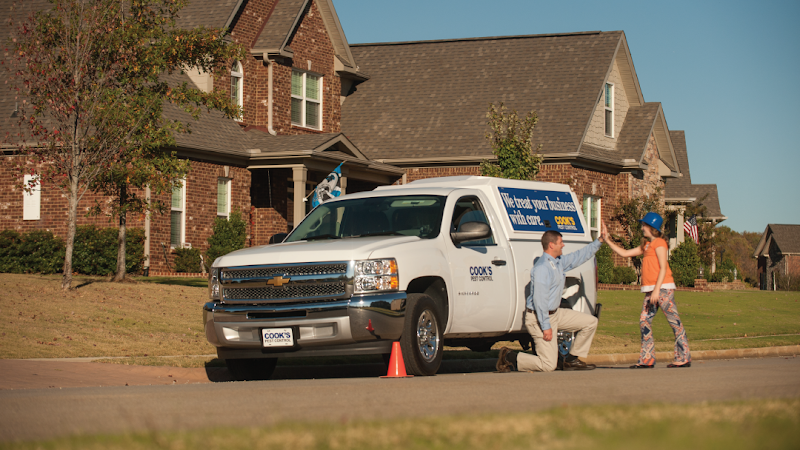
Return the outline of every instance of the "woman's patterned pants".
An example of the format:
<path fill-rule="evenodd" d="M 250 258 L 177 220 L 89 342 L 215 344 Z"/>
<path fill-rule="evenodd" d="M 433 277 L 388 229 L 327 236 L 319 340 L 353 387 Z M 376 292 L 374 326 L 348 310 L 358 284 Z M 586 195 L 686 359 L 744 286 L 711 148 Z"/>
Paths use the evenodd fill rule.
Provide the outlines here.
<path fill-rule="evenodd" d="M 669 323 L 673 330 L 675 339 L 674 363 L 679 365 L 691 361 L 691 357 L 684 327 L 680 319 L 674 299 L 674 289 L 661 289 L 658 304 L 657 306 L 650 305 L 649 301 L 652 293 L 646 293 L 644 300 L 642 312 L 640 316 L 640 325 L 642 344 L 640 356 L 638 364 L 643 365 L 654 365 L 656 361 L 655 354 L 655 343 L 652 330 L 652 321 L 659 307 L 663 310 Z"/>

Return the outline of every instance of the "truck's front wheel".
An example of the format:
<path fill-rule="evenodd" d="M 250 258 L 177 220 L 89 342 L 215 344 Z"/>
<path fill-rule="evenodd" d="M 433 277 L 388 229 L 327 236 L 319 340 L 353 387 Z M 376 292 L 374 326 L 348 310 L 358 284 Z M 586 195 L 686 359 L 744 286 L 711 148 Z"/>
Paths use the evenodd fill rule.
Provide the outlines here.
<path fill-rule="evenodd" d="M 414 375 L 428 376 L 433 375 L 438 371 L 443 355 L 443 343 L 442 334 L 444 330 L 439 307 L 427 294 L 409 294 L 403 333 L 400 340 L 407 371 Z"/>

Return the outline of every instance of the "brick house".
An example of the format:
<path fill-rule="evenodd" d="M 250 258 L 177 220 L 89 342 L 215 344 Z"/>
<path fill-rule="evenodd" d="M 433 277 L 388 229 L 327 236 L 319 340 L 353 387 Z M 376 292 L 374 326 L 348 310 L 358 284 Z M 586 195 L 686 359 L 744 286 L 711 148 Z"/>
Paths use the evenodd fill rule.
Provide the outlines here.
<path fill-rule="evenodd" d="M 783 276 L 800 277 L 800 225 L 778 224 L 768 224 L 752 256 L 757 259 L 758 274 L 760 283 L 761 290 L 776 290 L 776 279 L 778 275 Z"/>
<path fill-rule="evenodd" d="M 190 245 L 206 250 L 214 219 L 240 209 L 248 221 L 248 245 L 266 244 L 272 234 L 287 231 L 311 209 L 305 197 L 335 167 L 344 160 L 342 183 L 344 193 L 436 176 L 478 174 L 480 161 L 493 158 L 485 133 L 485 116 L 489 103 L 501 102 L 522 114 L 535 109 L 539 117 L 533 144 L 541 144 L 544 164 L 537 180 L 569 183 L 581 199 L 593 235 L 599 231 L 599 219 L 609 222 L 620 199 L 656 194 L 663 202 L 665 182 L 681 177 L 681 164 L 660 102 L 645 102 L 623 31 L 349 45 L 331 0 L 194 0 L 181 13 L 180 26 L 188 28 L 200 25 L 229 28 L 229 38 L 250 50 L 246 60 L 231 62 L 230 76 L 219 78 L 189 70 L 175 81 L 188 81 L 203 89 L 226 90 L 244 109 L 240 120 L 226 119 L 215 113 L 203 114 L 199 121 L 192 121 L 174 108 L 165 108 L 167 117 L 185 119 L 193 132 L 177 136 L 177 154 L 193 164 L 183 188 L 173 193 L 171 214 L 129 219 L 129 224 L 146 229 L 146 251 L 152 271 L 165 271 L 173 258 L 170 248 Z M 0 171 L 4 180 L 0 194 L 0 229 L 49 229 L 60 235 L 64 232 L 66 207 L 59 191 L 45 184 L 33 197 L 23 194 L 16 186 L 22 179 L 10 170 L 15 156 L 14 143 L 4 141 Z M 2 135 L 11 126 L 16 99 L 4 90 L 0 95 Z M 83 210 L 101 198 L 85 198 L 80 205 Z M 81 217 L 81 224 L 106 220 Z M 11 33 L 4 22 L 3 37 Z M 8 8 L 12 0 L 0 0 Z"/>
<path fill-rule="evenodd" d="M 595 236 L 599 231 L 599 218 L 606 220 L 614 233 L 622 231 L 609 221 L 621 199 L 657 194 L 663 203 L 664 180 L 681 176 L 662 104 L 644 101 L 624 32 L 616 31 L 352 45 L 352 51 L 362 71 L 371 76 L 346 97 L 342 112 L 342 130 L 369 158 L 406 169 L 404 181 L 443 175 L 478 174 L 480 161 L 493 158 L 485 134 L 487 105 L 501 102 L 523 115 L 534 109 L 540 118 L 533 137 L 534 145 L 540 144 L 544 162 L 537 180 L 568 183 L 583 202 L 584 213 Z"/>
<path fill-rule="evenodd" d="M 693 184 L 691 179 L 685 135 L 684 131 L 673 131 L 670 134 L 676 154 L 681 175 L 680 177 L 667 179 L 665 189 L 665 201 L 668 210 L 674 211 L 675 220 L 670 228 L 672 232 L 669 237 L 669 243 L 670 249 L 674 249 L 678 245 L 684 241 L 684 213 L 687 205 L 697 201 L 705 207 L 705 212 L 702 217 L 697 217 L 698 221 L 710 222 L 715 225 L 728 218 L 722 214 L 719 202 L 717 184 Z M 712 274 L 715 268 L 715 254 L 712 260 Z"/>

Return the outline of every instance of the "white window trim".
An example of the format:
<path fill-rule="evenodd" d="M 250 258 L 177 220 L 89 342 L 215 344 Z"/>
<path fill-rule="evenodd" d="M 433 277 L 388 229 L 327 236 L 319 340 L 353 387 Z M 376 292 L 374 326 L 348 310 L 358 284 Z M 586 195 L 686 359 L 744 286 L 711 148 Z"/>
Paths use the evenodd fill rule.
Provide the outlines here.
<path fill-rule="evenodd" d="M 301 100 L 301 123 L 290 122 L 292 126 L 304 128 L 322 132 L 324 127 L 323 112 L 323 99 L 324 77 L 320 74 L 293 69 L 293 72 L 301 73 L 303 82 L 302 87 L 302 96 L 291 94 L 291 98 L 296 98 Z M 309 101 L 319 104 L 319 127 L 316 128 L 306 125 L 306 103 Z M 308 75 L 319 77 L 319 100 L 310 100 L 306 98 L 306 80 Z M 290 117 L 291 115 L 291 104 L 290 106 Z"/>
<path fill-rule="evenodd" d="M 181 180 L 182 184 L 181 191 L 182 191 L 181 200 L 181 208 L 175 208 L 171 206 L 171 211 L 181 211 L 180 238 L 180 243 L 177 245 L 171 242 L 171 237 L 170 240 L 170 245 L 172 249 L 178 247 L 182 248 L 186 246 L 185 229 L 186 231 L 186 209 L 187 187 L 187 181 L 185 178 Z"/>
<path fill-rule="evenodd" d="M 588 211 L 588 215 L 584 214 L 586 222 L 587 229 L 589 233 L 590 237 L 592 237 L 592 232 L 596 232 L 599 237 L 601 229 L 602 217 L 602 198 L 588 195 L 584 195 L 583 199 L 584 205 L 584 211 Z M 597 206 L 597 210 L 596 227 L 592 227 L 591 224 L 592 202 L 596 202 Z M 589 204 L 588 208 L 585 207 L 587 200 Z"/>
<path fill-rule="evenodd" d="M 238 84 L 238 91 L 237 95 L 238 101 L 238 105 L 242 110 L 242 116 L 235 118 L 235 120 L 241 122 L 243 119 L 243 88 L 244 82 L 243 67 L 240 61 L 236 61 L 236 69 L 231 68 L 231 78 L 238 77 L 240 80 Z M 233 95 L 233 92 L 230 93 Z"/>
<path fill-rule="evenodd" d="M 25 175 L 23 180 L 24 186 L 29 186 L 32 180 L 37 180 L 35 185 L 30 192 L 23 190 L 23 220 L 41 220 L 41 184 L 38 182 L 38 176 L 32 175 Z"/>
<path fill-rule="evenodd" d="M 604 107 L 604 135 L 611 138 L 615 138 L 615 129 L 614 98 L 614 91 L 615 87 L 613 83 L 607 82 L 606 81 L 606 85 L 610 86 L 610 102 L 609 99 L 605 98 L 603 103 Z M 610 134 L 606 134 L 605 131 L 606 124 L 605 121 L 606 116 L 605 112 L 610 110 L 611 114 Z M 604 98 L 606 95 L 606 87 L 604 84 Z M 610 104 L 610 106 L 606 106 L 606 102 Z"/>
<path fill-rule="evenodd" d="M 219 212 L 217 208 L 217 216 L 222 217 L 229 218 L 230 216 L 232 198 L 232 193 L 231 189 L 232 185 L 232 179 L 224 177 L 218 177 L 217 194 L 217 205 L 219 201 L 219 181 L 224 180 L 227 185 L 227 189 L 226 210 L 224 214 Z"/>

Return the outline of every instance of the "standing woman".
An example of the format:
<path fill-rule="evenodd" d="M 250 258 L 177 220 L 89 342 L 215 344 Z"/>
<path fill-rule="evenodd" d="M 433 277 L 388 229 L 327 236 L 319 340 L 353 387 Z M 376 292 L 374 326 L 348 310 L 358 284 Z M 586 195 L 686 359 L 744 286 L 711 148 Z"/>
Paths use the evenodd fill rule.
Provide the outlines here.
<path fill-rule="evenodd" d="M 643 234 L 647 241 L 638 247 L 626 250 L 618 246 L 610 239 L 606 239 L 606 243 L 619 255 L 625 257 L 632 257 L 643 255 L 641 291 L 645 293 L 640 322 L 642 345 L 638 363 L 630 368 L 653 368 L 655 364 L 655 345 L 652 329 L 652 321 L 659 307 L 663 310 L 675 336 L 675 345 L 674 362 L 666 367 L 691 367 L 691 357 L 684 327 L 680 319 L 674 299 L 675 285 L 668 263 L 668 247 L 660 230 L 663 220 L 661 216 L 649 211 L 641 221 Z M 602 232 L 607 233 L 605 222 L 602 224 Z"/>

